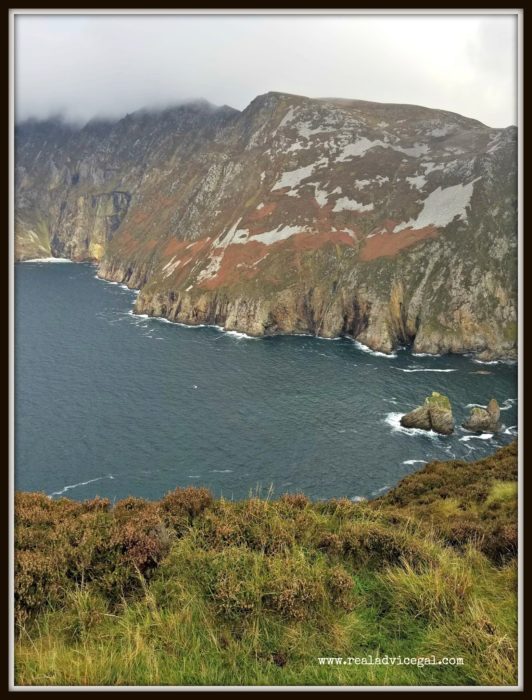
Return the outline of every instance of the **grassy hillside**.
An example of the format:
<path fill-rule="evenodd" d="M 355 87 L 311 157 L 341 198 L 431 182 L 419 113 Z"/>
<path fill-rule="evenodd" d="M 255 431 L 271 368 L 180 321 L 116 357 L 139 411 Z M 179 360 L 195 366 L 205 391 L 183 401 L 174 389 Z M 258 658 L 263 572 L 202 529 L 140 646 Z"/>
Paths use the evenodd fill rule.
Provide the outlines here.
<path fill-rule="evenodd" d="M 515 443 L 478 462 L 434 462 L 404 480 L 381 499 L 360 503 L 341 500 L 310 502 L 303 495 L 287 495 L 277 500 L 215 501 L 206 489 L 177 489 L 156 503 L 129 497 L 112 507 L 105 499 L 88 501 L 52 500 L 41 494 L 19 493 L 16 497 L 16 684 L 21 685 L 411 685 L 511 685 L 516 683 L 517 575 L 517 448 Z M 369 657 L 463 657 L 463 665 L 355 664 L 346 658 Z"/>

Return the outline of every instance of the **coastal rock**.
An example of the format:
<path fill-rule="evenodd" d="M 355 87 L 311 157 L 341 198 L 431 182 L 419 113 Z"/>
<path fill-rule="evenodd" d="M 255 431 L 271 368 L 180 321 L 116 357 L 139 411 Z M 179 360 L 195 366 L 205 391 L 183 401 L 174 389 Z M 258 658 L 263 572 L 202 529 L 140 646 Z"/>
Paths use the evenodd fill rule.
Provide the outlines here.
<path fill-rule="evenodd" d="M 497 432 L 501 429 L 500 418 L 500 408 L 496 399 L 491 399 L 486 408 L 476 406 L 472 408 L 469 418 L 462 424 L 465 429 L 474 432 Z"/>
<path fill-rule="evenodd" d="M 402 417 L 400 422 L 403 427 L 420 429 L 428 431 L 432 429 L 429 407 L 425 405 L 417 408 Z"/>
<path fill-rule="evenodd" d="M 403 427 L 410 428 L 415 428 L 425 430 L 432 430 L 440 434 L 447 435 L 451 434 L 454 429 L 454 421 L 451 404 L 447 397 L 434 391 L 431 396 L 427 397 L 424 404 L 402 417 L 400 422 Z"/>

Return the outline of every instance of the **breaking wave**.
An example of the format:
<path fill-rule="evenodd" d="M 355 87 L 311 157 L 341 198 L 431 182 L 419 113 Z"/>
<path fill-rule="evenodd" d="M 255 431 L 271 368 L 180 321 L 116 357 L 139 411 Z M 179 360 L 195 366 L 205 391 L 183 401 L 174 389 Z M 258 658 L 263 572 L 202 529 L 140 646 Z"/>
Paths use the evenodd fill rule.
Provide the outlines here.
<path fill-rule="evenodd" d="M 477 435 L 468 435 L 461 438 L 460 437 L 460 441 L 465 442 L 467 442 L 473 439 L 488 440 L 494 437 L 494 433 L 483 433 L 485 434 Z"/>
<path fill-rule="evenodd" d="M 386 415 L 384 421 L 391 427 L 393 432 L 399 432 L 410 436 L 421 435 L 429 437 L 432 439 L 436 439 L 440 437 L 435 431 L 430 430 L 430 431 L 414 428 L 405 428 L 400 423 L 401 417 L 405 414 L 398 412 L 391 412 Z"/>
<path fill-rule="evenodd" d="M 73 263 L 73 261 L 69 259 L 65 258 L 47 257 L 49 258 L 40 258 L 24 260 L 19 262 L 28 263 Z"/>
<path fill-rule="evenodd" d="M 397 354 L 393 353 L 388 354 L 379 351 L 375 351 L 370 348 L 357 340 L 352 340 L 356 348 L 366 353 L 373 355 L 373 356 L 384 357 L 388 359 L 392 359 L 397 357 Z"/>
<path fill-rule="evenodd" d="M 398 369 L 400 371 L 408 373 L 421 372 L 437 372 L 441 373 L 456 372 L 456 369 L 448 369 L 426 368 L 410 368 L 412 369 L 404 368 L 394 367 L 394 369 Z"/>
<path fill-rule="evenodd" d="M 114 479 L 114 475 L 105 475 L 107 476 L 100 477 L 82 482 L 70 485 L 65 486 L 64 488 L 59 491 L 50 493 L 48 497 L 58 496 L 63 494 L 70 490 L 93 483 L 106 479 Z"/>

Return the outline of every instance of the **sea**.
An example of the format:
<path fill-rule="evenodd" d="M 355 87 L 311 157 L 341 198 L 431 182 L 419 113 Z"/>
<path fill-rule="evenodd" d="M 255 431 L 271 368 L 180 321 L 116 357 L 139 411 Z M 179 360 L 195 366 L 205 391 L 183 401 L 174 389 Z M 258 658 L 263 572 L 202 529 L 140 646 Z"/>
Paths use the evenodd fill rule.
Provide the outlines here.
<path fill-rule="evenodd" d="M 357 501 L 380 495 L 431 460 L 477 460 L 514 440 L 518 432 L 518 383 L 516 363 L 482 363 L 472 357 L 456 355 L 433 356 L 415 355 L 406 347 L 387 357 L 349 339 L 324 339 L 308 336 L 282 336 L 257 338 L 211 326 L 191 327 L 133 313 L 137 291 L 99 279 L 94 264 L 54 261 L 15 264 L 14 445 L 15 490 L 44 492 L 51 498 L 89 499 L 98 495 L 116 501 L 129 495 L 155 500 L 177 487 L 206 486 L 218 497 L 239 500 L 250 495 L 275 498 L 284 493 L 303 492 L 313 499 L 346 498 Z M 450 397 L 457 426 L 452 436 L 401 428 L 400 416 L 418 405 L 434 390 Z M 459 426 L 475 405 L 484 406 L 493 397 L 501 405 L 502 430 L 496 434 L 471 434 Z"/>

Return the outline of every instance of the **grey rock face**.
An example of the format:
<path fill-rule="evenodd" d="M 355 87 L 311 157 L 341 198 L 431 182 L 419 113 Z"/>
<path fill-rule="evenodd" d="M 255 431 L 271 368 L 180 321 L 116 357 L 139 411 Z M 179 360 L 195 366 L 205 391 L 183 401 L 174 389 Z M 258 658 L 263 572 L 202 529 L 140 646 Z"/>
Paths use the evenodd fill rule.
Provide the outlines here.
<path fill-rule="evenodd" d="M 16 126 L 16 259 L 55 256 L 98 261 L 100 276 L 141 288 L 136 307 L 186 323 L 216 323 L 251 334 L 304 332 L 327 336 L 346 335 L 387 354 L 399 345 L 410 344 L 417 353 L 474 352 L 482 359 L 515 358 L 517 330 L 517 205 L 516 128 L 494 129 L 456 114 L 409 105 L 371 103 L 357 100 L 319 100 L 279 93 L 258 96 L 243 112 L 199 102 L 157 112 L 140 111 L 116 122 L 96 120 L 79 129 L 52 120 Z"/>
<path fill-rule="evenodd" d="M 478 407 L 473 407 L 467 420 L 463 423 L 463 427 L 467 430 L 474 432 L 496 432 L 500 430 L 501 426 L 499 421 L 500 417 L 500 409 L 498 403 L 495 399 L 491 399 L 486 408 Z"/>
<path fill-rule="evenodd" d="M 429 406 L 421 406 L 402 416 L 400 422 L 403 427 L 419 429 L 430 431 L 432 428 Z"/>
<path fill-rule="evenodd" d="M 402 417 L 400 422 L 403 427 L 410 428 L 415 428 L 425 430 L 432 430 L 440 434 L 447 435 L 451 434 L 454 429 L 454 419 L 452 413 L 452 408 L 448 398 L 434 391 L 431 396 L 426 398 L 425 403 Z"/>

